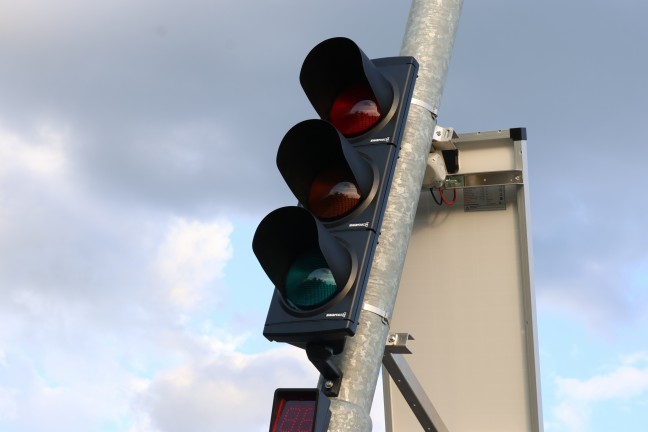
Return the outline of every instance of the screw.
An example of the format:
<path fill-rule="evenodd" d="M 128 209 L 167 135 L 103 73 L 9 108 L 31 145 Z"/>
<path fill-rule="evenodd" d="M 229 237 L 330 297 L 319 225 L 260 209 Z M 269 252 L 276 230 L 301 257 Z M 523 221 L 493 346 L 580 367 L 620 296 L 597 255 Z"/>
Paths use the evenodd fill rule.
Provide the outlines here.
<path fill-rule="evenodd" d="M 390 343 L 395 343 L 397 339 L 397 336 L 394 334 L 393 334 L 389 336 L 388 341 Z"/>
<path fill-rule="evenodd" d="M 333 388 L 334 384 L 333 381 L 329 380 L 328 380 L 326 381 L 325 381 L 324 385 L 326 389 L 329 389 Z"/>

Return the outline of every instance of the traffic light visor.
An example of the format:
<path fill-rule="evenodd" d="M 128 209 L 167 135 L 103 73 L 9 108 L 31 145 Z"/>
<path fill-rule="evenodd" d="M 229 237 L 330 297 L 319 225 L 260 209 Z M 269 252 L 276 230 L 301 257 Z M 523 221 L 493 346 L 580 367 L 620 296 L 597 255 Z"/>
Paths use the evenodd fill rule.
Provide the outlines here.
<path fill-rule="evenodd" d="M 283 207 L 272 212 L 264 218 L 257 229 L 253 241 L 253 250 L 264 270 L 274 284 L 288 308 L 299 313 L 308 313 L 317 309 L 338 297 L 343 291 L 348 290 L 354 281 L 357 268 L 354 259 L 347 248 L 341 244 L 339 240 L 328 232 L 318 220 L 308 211 L 299 207 Z"/>
<path fill-rule="evenodd" d="M 346 38 L 339 37 L 323 41 L 311 50 L 304 61 L 300 74 L 300 83 L 315 110 L 322 119 L 329 121 L 348 139 L 365 134 L 375 127 L 387 116 L 394 102 L 394 86 L 354 42 Z"/>
<path fill-rule="evenodd" d="M 321 221 L 330 222 L 340 220 L 359 208 L 371 194 L 376 180 L 371 164 L 350 144 L 330 122 L 316 119 L 303 121 L 291 128 L 282 141 L 277 155 L 277 165 L 288 186 L 302 205 Z"/>

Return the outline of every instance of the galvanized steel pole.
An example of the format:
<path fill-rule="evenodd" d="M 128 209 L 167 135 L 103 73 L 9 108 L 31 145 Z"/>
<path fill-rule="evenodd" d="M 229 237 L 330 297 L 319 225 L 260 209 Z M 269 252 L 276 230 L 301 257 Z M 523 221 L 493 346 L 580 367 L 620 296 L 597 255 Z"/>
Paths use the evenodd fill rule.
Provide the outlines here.
<path fill-rule="evenodd" d="M 440 103 L 463 0 L 413 0 L 400 55 L 415 57 L 419 63 L 419 72 L 399 157 L 384 217 L 378 246 L 375 253 L 364 301 L 374 311 L 386 311 L 390 316 L 394 306 L 420 194 L 423 177 L 436 123 L 436 110 Z M 328 432 L 369 432 L 373 429 L 369 414 L 380 369 L 389 327 L 377 312 L 362 310 L 360 321 L 355 337 L 348 338 L 344 351 L 333 359 L 344 373 L 338 397 L 331 399 L 331 420 Z M 326 384 L 320 380 L 320 387 Z"/>

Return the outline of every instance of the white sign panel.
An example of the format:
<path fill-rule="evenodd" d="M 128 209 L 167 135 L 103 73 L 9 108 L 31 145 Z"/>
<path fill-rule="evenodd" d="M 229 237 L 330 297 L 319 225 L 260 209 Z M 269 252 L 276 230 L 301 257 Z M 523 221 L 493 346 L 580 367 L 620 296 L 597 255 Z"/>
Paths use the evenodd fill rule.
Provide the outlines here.
<path fill-rule="evenodd" d="M 454 142 L 459 152 L 459 172 L 449 180 L 457 186 L 455 204 L 449 205 L 440 199 L 438 190 L 422 192 L 390 331 L 410 333 L 415 339 L 407 345 L 413 353 L 405 357 L 450 432 L 492 431 L 497 432 L 538 432 L 542 430 L 536 339 L 534 300 L 532 287 L 525 194 L 525 129 L 500 131 L 462 135 Z M 398 389 L 383 370 L 387 431 L 406 432 L 422 430 Z M 445 198 L 452 197 L 453 192 L 445 189 Z"/>

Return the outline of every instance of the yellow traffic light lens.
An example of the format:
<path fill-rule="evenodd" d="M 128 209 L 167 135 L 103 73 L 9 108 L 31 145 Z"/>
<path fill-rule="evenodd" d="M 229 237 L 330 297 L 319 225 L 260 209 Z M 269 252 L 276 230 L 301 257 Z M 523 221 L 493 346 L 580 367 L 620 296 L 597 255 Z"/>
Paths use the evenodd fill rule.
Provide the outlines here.
<path fill-rule="evenodd" d="M 371 88 L 367 85 L 355 85 L 349 87 L 339 94 L 333 103 L 330 112 L 330 121 L 343 135 L 348 137 L 358 135 L 366 132 L 379 122 L 382 116 L 380 109 L 375 96 Z"/>
<path fill-rule="evenodd" d="M 314 180 L 309 190 L 308 197 L 308 208 L 315 216 L 321 220 L 328 221 L 340 218 L 348 214 L 360 204 L 361 200 L 360 188 L 350 170 L 346 169 L 332 169 L 320 173 Z"/>
<path fill-rule="evenodd" d="M 319 250 L 312 250 L 297 258 L 290 267 L 287 274 L 284 295 L 285 300 L 293 307 L 299 310 L 312 310 L 324 304 L 332 299 L 339 290 L 335 281 L 331 270 L 328 266 L 323 256 Z"/>

